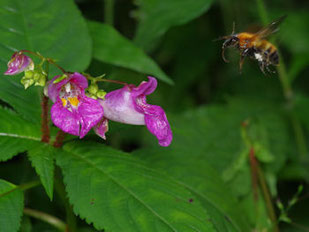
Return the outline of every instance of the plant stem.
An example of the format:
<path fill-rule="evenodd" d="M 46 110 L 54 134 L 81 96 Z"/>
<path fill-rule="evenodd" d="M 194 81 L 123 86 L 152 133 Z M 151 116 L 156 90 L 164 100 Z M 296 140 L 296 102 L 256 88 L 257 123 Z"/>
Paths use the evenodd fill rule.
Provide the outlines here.
<path fill-rule="evenodd" d="M 115 4 L 114 0 L 104 0 L 104 19 L 105 23 L 113 26 L 114 20 L 114 2 Z"/>
<path fill-rule="evenodd" d="M 255 157 L 255 152 L 253 147 L 251 147 L 250 150 L 249 155 L 250 159 L 251 175 L 252 182 L 253 194 L 255 202 L 257 202 L 258 198 L 258 178 L 257 176 L 258 162 Z"/>
<path fill-rule="evenodd" d="M 63 203 L 64 207 L 65 207 L 66 215 L 67 228 L 69 232 L 76 232 L 77 230 L 77 224 L 75 215 L 74 215 L 72 207 L 69 202 L 66 195 L 64 183 L 62 182 L 62 178 L 60 174 L 60 170 L 58 168 L 58 172 L 56 172 L 58 178 L 55 178 L 55 189 L 60 198 Z"/>
<path fill-rule="evenodd" d="M 53 144 L 53 145 L 55 148 L 59 148 L 62 147 L 64 138 L 65 138 L 66 133 L 61 130 L 60 129 L 57 133 L 56 138 Z"/>
<path fill-rule="evenodd" d="M 48 143 L 49 143 L 50 137 L 50 132 L 48 122 L 48 97 L 47 97 L 43 94 L 42 100 L 41 103 L 41 110 L 42 108 L 41 117 L 41 129 L 42 133 L 41 142 Z"/>
<path fill-rule="evenodd" d="M 37 186 L 41 184 L 41 182 L 39 181 L 33 181 L 31 182 L 27 182 L 29 183 L 22 184 L 8 191 L 1 194 L 0 193 L 0 198 L 5 196 L 19 189 L 20 190 L 24 191 L 32 188 Z"/>
<path fill-rule="evenodd" d="M 66 73 L 70 73 L 66 71 L 60 66 L 56 63 L 50 58 L 46 58 L 40 54 L 29 50 L 21 50 L 20 53 L 29 53 L 38 57 L 43 60 L 45 60 L 49 63 L 53 65 L 59 69 L 65 74 Z"/>
<path fill-rule="evenodd" d="M 258 163 L 257 162 L 257 167 L 258 177 L 262 192 L 266 205 L 268 213 L 269 216 L 272 222 L 273 228 L 273 230 L 271 231 L 279 232 L 279 229 L 275 212 L 272 202 L 270 193 L 266 183 L 264 175 L 261 169 L 258 165 Z"/>
<path fill-rule="evenodd" d="M 64 222 L 57 218 L 53 216 L 37 210 L 26 208 L 24 208 L 24 214 L 34 218 L 38 219 L 47 223 L 51 225 L 61 231 L 66 232 L 66 225 Z"/>
<path fill-rule="evenodd" d="M 307 153 L 307 148 L 306 146 L 304 133 L 300 122 L 293 112 L 291 112 L 293 109 L 294 101 L 293 96 L 293 92 L 289 78 L 287 73 L 286 70 L 285 64 L 279 52 L 279 56 L 281 59 L 280 64 L 277 68 L 278 73 L 280 82 L 282 87 L 284 96 L 286 100 L 288 106 L 290 110 L 289 115 L 295 135 L 298 151 L 301 156 L 305 156 Z M 263 0 L 256 0 L 259 15 L 264 25 L 268 24 L 269 23 L 268 16 Z"/>

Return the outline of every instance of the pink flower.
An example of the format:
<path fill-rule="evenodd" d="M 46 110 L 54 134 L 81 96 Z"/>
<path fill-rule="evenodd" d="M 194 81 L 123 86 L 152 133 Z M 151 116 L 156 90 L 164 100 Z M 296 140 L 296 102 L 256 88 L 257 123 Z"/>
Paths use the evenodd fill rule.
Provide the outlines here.
<path fill-rule="evenodd" d="M 48 87 L 48 95 L 54 103 L 51 109 L 51 118 L 54 124 L 62 130 L 67 133 L 78 136 L 82 138 L 87 134 L 92 127 L 99 123 L 103 116 L 103 109 L 97 100 L 90 98 L 85 95 L 85 90 L 88 86 L 87 79 L 82 75 L 78 73 L 73 73 L 66 78 L 58 82 L 60 76 L 57 76 L 52 79 Z"/>
<path fill-rule="evenodd" d="M 6 72 L 3 74 L 8 75 L 15 75 L 27 70 L 33 70 L 34 68 L 34 64 L 30 57 L 27 56 L 20 52 L 15 52 L 12 56 L 11 60 L 8 63 L 8 68 Z"/>
<path fill-rule="evenodd" d="M 128 124 L 141 125 L 146 125 L 147 129 L 154 135 L 156 136 L 161 146 L 169 146 L 172 140 L 172 132 L 164 110 L 159 106 L 147 104 L 146 100 L 146 96 L 152 93 L 156 89 L 157 85 L 156 79 L 152 77 L 148 77 L 149 81 L 147 82 L 143 82 L 137 87 L 133 85 L 129 85 L 125 86 L 121 89 L 110 92 L 106 95 L 104 100 L 99 100 L 104 110 L 104 117 L 111 120 L 119 122 Z"/>

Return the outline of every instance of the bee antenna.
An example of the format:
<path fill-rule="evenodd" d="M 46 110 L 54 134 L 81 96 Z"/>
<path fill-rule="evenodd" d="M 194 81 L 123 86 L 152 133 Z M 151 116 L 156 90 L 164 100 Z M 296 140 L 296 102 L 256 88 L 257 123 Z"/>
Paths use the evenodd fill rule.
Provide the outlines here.
<path fill-rule="evenodd" d="M 233 27 L 231 35 L 233 35 L 235 32 L 235 21 L 233 21 Z"/>
<path fill-rule="evenodd" d="M 229 36 L 222 36 L 213 40 L 214 41 L 225 40 L 231 37 Z"/>

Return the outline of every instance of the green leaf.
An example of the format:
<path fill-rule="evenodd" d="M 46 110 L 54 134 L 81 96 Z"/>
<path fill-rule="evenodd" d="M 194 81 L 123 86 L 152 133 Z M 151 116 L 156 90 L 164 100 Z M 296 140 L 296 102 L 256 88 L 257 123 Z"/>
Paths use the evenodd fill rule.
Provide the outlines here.
<path fill-rule="evenodd" d="M 171 27 L 184 24 L 195 18 L 199 16 L 209 9 L 212 2 L 212 0 L 167 0 L 139 0 L 138 4 L 140 8 L 137 13 L 139 17 L 139 23 L 136 35 L 134 40 L 137 45 L 147 50 L 152 47 L 157 40 Z"/>
<path fill-rule="evenodd" d="M 54 165 L 54 158 L 55 148 L 47 144 L 42 143 L 38 143 L 36 147 L 29 150 L 28 153 L 29 158 L 37 173 L 38 174 L 47 194 L 51 201 L 53 198 L 53 187 Z"/>
<path fill-rule="evenodd" d="M 117 31 L 112 27 L 108 25 L 92 21 L 89 21 L 88 25 L 91 35 L 93 39 L 93 46 L 94 58 L 95 58 L 103 62 L 121 67 L 131 69 L 135 71 L 155 76 L 156 77 L 167 83 L 172 84 L 173 82 L 160 68 L 156 63 L 139 48 L 137 47 L 130 41 L 124 37 Z"/>
<path fill-rule="evenodd" d="M 141 159 L 145 161 L 154 168 L 158 169 L 160 172 L 165 173 L 179 181 L 190 191 L 195 194 L 194 200 L 197 199 L 202 202 L 203 206 L 206 208 L 217 231 L 223 232 L 226 231 L 249 231 L 249 226 L 246 221 L 246 217 L 238 205 L 236 200 L 224 183 L 218 173 L 210 166 L 201 157 L 197 159 L 195 152 L 191 146 L 191 151 L 186 151 L 182 149 L 179 149 L 175 147 L 163 148 L 159 147 L 150 149 L 143 149 L 133 152 L 133 155 L 138 155 Z M 174 138 L 183 135 L 178 131 L 174 131 Z"/>
<path fill-rule="evenodd" d="M 15 155 L 37 145 L 38 141 L 40 141 L 40 129 L 38 126 L 20 118 L 20 116 L 11 110 L 0 107 L 0 118 L 1 116 L 0 125 L 0 147 L 1 145 L 0 154 L 0 161 L 5 161 L 11 158 Z"/>
<path fill-rule="evenodd" d="M 74 212 L 78 214 L 89 223 L 93 223 L 97 229 L 103 229 L 116 232 L 157 231 L 163 232 L 172 231 L 184 231 L 188 232 L 192 231 L 215 231 L 206 210 L 202 208 L 197 198 L 192 202 L 189 201 L 195 196 L 181 184 L 166 176 L 149 168 L 142 162 L 122 152 L 94 143 L 75 143 L 66 144 L 64 147 L 65 153 L 57 153 L 56 158 L 57 164 L 61 167 L 64 177 L 64 181 L 70 201 L 73 205 Z"/>
<path fill-rule="evenodd" d="M 4 180 L 0 180 L 0 224 L 1 232 L 14 232 L 19 230 L 23 208 L 23 203 L 24 199 L 23 192 L 18 189 L 14 189 L 17 187 L 16 186 Z"/>
<path fill-rule="evenodd" d="M 6 69 L 6 64 L 14 52 L 22 49 L 26 49 L 39 52 L 43 55 L 58 60 L 60 65 L 71 71 L 81 71 L 87 68 L 91 58 L 91 39 L 88 33 L 86 24 L 77 8 L 72 0 L 63 1 L 59 0 L 50 1 L 46 0 L 32 0 L 30 5 L 28 1 L 18 0 L 0 0 L 1 9 L 0 10 L 0 19 L 2 23 L 0 30 L 1 34 L 0 41 L 0 72 L 3 73 Z M 40 117 L 40 109 L 38 88 L 33 87 L 25 91 L 23 87 L 19 82 L 19 77 L 4 76 L 0 75 L 0 98 L 11 105 L 26 118 L 30 120 L 35 121 Z M 53 75 L 56 69 L 51 69 Z"/>

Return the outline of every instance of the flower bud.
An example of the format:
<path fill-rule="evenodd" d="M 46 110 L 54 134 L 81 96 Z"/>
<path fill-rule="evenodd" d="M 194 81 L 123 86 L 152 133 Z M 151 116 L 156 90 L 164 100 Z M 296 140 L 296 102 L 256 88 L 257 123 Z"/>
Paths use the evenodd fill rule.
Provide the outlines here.
<path fill-rule="evenodd" d="M 91 94 L 96 95 L 96 93 L 97 93 L 99 89 L 97 84 L 96 83 L 92 83 L 88 88 L 87 91 Z"/>
<path fill-rule="evenodd" d="M 27 78 L 24 76 L 21 80 L 21 82 L 24 86 L 25 90 L 26 89 L 32 85 L 34 84 L 34 80 L 32 79 Z"/>
<path fill-rule="evenodd" d="M 101 90 L 99 90 L 96 94 L 97 97 L 101 99 L 105 99 L 104 98 L 107 93 L 105 91 Z"/>
<path fill-rule="evenodd" d="M 32 70 L 28 70 L 26 71 L 25 72 L 25 78 L 28 78 L 29 79 L 33 77 L 34 73 L 34 71 Z"/>
<path fill-rule="evenodd" d="M 42 74 L 38 76 L 40 77 L 35 81 L 35 86 L 45 86 L 46 82 L 46 76 Z"/>
<path fill-rule="evenodd" d="M 8 63 L 8 68 L 6 72 L 3 74 L 8 75 L 15 75 L 28 70 L 33 70 L 34 68 L 34 64 L 30 57 L 29 57 L 25 55 L 21 52 L 15 52 L 12 57 L 10 61 Z"/>

